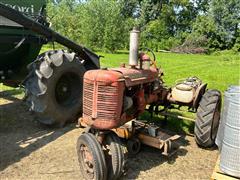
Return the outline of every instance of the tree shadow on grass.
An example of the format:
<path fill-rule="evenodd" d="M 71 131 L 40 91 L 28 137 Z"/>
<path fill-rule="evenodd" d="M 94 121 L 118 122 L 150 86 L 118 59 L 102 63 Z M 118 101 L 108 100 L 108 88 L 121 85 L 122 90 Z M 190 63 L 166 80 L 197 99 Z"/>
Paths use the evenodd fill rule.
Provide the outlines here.
<path fill-rule="evenodd" d="M 23 158 L 29 155 L 33 152 L 42 147 L 55 140 L 69 131 L 75 128 L 74 124 L 68 126 L 60 129 L 56 129 L 47 127 L 42 125 L 34 120 L 34 115 L 27 110 L 25 103 L 21 100 L 12 96 L 22 92 L 21 91 L 9 90 L 0 93 L 1 98 L 5 99 L 5 103 L 0 105 L 0 171 L 4 170 L 10 165 L 20 161 Z"/>
<path fill-rule="evenodd" d="M 21 95 L 19 96 L 23 96 L 23 89 L 10 89 L 12 90 L 0 91 L 0 99 L 3 99 L 11 101 L 19 101 L 19 99 L 14 96 L 16 96 Z M 0 105 L 1 107 L 1 103 Z"/>

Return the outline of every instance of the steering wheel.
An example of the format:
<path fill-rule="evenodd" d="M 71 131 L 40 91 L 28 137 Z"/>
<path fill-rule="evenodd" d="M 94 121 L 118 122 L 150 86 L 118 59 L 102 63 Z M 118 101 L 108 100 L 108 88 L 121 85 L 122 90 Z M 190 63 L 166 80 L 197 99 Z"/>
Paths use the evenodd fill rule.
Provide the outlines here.
<path fill-rule="evenodd" d="M 151 67 L 153 64 L 154 68 L 158 69 L 157 68 L 156 60 L 156 56 L 152 49 L 145 47 L 144 48 L 140 48 L 140 51 L 145 54 L 146 54 L 150 57 L 151 65 L 150 63 Z"/>

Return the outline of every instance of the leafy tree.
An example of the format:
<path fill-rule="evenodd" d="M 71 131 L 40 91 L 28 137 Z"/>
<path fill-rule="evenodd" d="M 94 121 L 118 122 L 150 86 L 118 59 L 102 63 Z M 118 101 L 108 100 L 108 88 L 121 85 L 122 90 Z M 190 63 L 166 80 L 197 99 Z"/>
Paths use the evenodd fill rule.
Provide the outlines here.
<path fill-rule="evenodd" d="M 206 14 L 208 11 L 210 2 L 212 1 L 210 0 L 191 0 L 191 1 L 193 4 L 196 10 L 197 14 Z"/>
<path fill-rule="evenodd" d="M 216 26 L 216 32 L 215 32 L 217 40 L 219 43 L 219 48 L 221 49 L 225 49 L 233 47 L 236 41 L 236 40 L 239 36 L 238 30 L 240 27 L 240 1 L 238 0 L 212 0 L 211 6 L 210 9 L 210 16 L 212 16 L 215 22 Z"/>
<path fill-rule="evenodd" d="M 143 38 L 145 43 L 152 44 L 149 46 L 155 49 L 165 49 L 169 50 L 173 47 L 178 45 L 185 39 L 187 32 L 189 33 L 191 31 L 192 23 L 195 19 L 197 15 L 197 11 L 195 6 L 193 2 L 184 0 L 173 0 L 169 1 L 166 1 L 162 4 L 161 11 L 158 18 L 155 20 L 149 22 L 143 32 Z M 150 41 L 151 43 L 148 42 Z"/>
<path fill-rule="evenodd" d="M 118 49 L 123 47 L 124 42 L 126 38 L 125 34 L 129 32 L 126 31 L 126 25 L 125 20 L 126 20 L 121 12 L 122 8 L 122 3 L 117 3 L 113 0 L 92 0 L 82 4 L 79 7 L 78 11 L 81 15 L 79 23 L 81 28 L 82 35 L 84 36 L 84 42 L 90 47 L 102 49 L 113 52 Z"/>
<path fill-rule="evenodd" d="M 119 49 L 128 47 L 129 41 L 129 31 L 134 26 L 139 26 L 142 32 L 141 41 L 143 46 L 147 46 L 156 50 L 161 49 L 170 49 L 181 44 L 195 47 L 196 46 L 212 49 L 229 49 L 234 47 L 235 50 L 239 48 L 240 6 L 239 0 L 49 0 L 48 10 L 48 14 L 51 18 L 52 26 L 57 31 L 79 43 L 82 43 L 88 47 L 113 52 Z"/>
<path fill-rule="evenodd" d="M 128 22 L 132 22 L 126 19 L 122 13 L 122 3 L 118 2 L 114 0 L 98 0 L 82 1 L 70 0 L 72 1 L 64 0 L 53 1 L 49 2 L 48 7 L 48 15 L 51 17 L 52 27 L 56 30 L 62 34 L 79 43 L 82 43 L 88 47 L 98 49 L 102 49 L 113 52 L 117 49 L 122 48 L 126 45 L 125 41 L 129 37 L 124 35 L 128 34 Z"/>
<path fill-rule="evenodd" d="M 204 15 L 199 15 L 195 22 L 193 23 L 191 36 L 189 35 L 188 39 L 196 39 L 199 37 L 206 37 L 207 39 L 205 46 L 211 49 L 218 49 L 222 50 L 227 49 L 231 49 L 237 41 L 239 36 L 240 18 L 240 5 L 239 0 L 211 0 L 210 7 L 208 13 Z"/>
<path fill-rule="evenodd" d="M 54 2 L 49 2 L 48 5 L 48 17 L 50 17 L 50 21 L 53 29 L 57 30 L 60 33 L 73 40 L 77 41 L 77 39 L 76 37 L 78 33 L 77 32 L 78 27 L 76 25 L 76 14 L 74 8 L 73 10 L 74 5 L 72 0 L 72 5 L 69 0 L 60 0 L 62 1 Z"/>

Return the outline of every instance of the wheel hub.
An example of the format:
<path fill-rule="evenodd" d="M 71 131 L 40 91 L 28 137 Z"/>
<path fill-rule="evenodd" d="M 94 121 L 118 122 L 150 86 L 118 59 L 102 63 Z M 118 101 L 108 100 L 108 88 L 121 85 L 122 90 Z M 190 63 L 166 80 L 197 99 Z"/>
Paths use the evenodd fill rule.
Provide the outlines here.
<path fill-rule="evenodd" d="M 86 146 L 82 145 L 82 147 L 80 148 L 84 164 L 84 168 L 88 175 L 92 177 L 93 175 L 94 177 L 93 163 L 93 159 L 92 154 L 91 154 Z"/>
<path fill-rule="evenodd" d="M 73 106 L 76 101 L 77 103 L 77 99 L 79 99 L 81 95 L 81 80 L 79 76 L 73 73 L 64 73 L 59 79 L 56 85 L 55 90 L 55 97 L 58 104 L 66 107 Z"/>

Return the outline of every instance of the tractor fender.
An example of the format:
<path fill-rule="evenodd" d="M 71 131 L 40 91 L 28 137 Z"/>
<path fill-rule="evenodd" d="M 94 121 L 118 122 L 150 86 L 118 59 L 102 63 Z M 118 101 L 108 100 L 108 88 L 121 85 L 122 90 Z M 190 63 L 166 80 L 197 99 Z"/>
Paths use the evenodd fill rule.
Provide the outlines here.
<path fill-rule="evenodd" d="M 194 96 L 193 102 L 193 106 L 196 110 L 198 108 L 199 104 L 200 101 L 202 97 L 206 90 L 207 84 L 208 83 L 203 83 L 205 84 L 201 84 L 197 89 Z"/>

